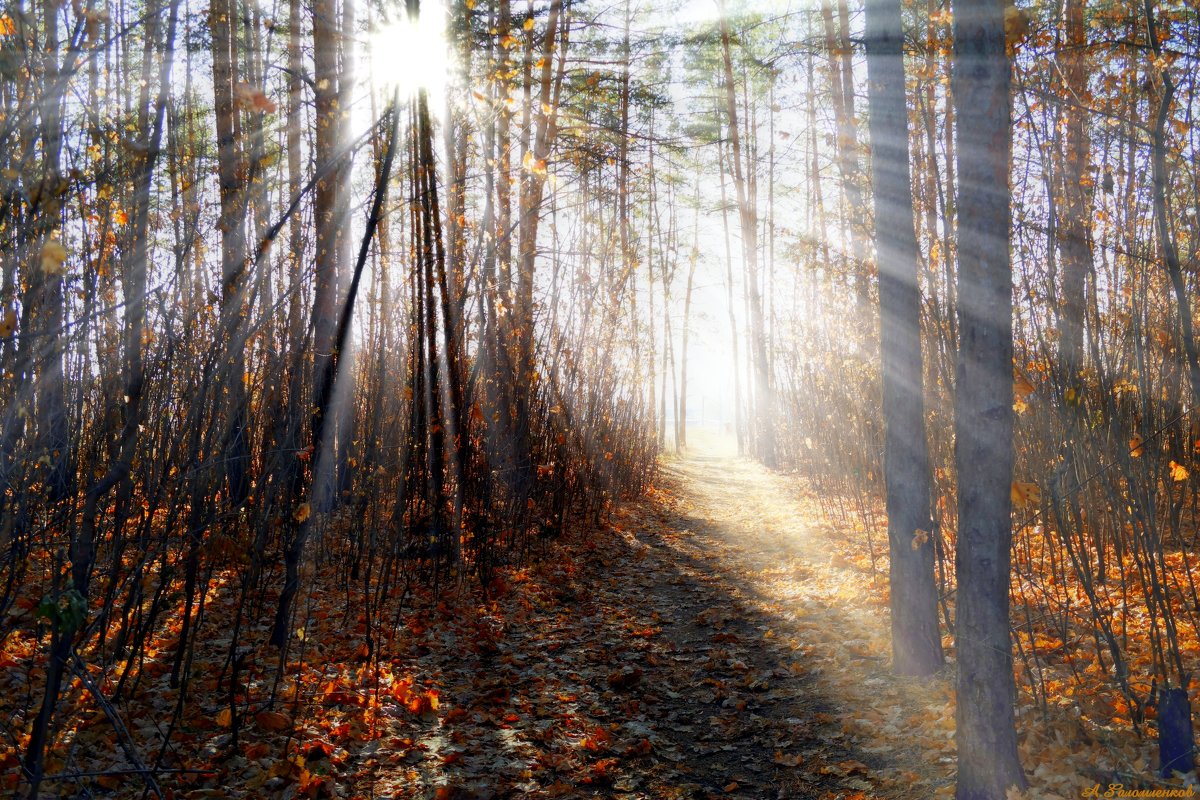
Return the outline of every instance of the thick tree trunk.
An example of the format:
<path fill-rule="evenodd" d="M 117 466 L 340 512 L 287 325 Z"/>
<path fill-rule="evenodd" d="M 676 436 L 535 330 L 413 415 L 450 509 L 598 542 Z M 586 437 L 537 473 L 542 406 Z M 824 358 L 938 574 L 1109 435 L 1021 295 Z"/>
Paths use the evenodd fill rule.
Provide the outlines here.
<path fill-rule="evenodd" d="M 899 675 L 925 675 L 939 670 L 943 663 L 937 619 L 937 600 L 933 569 L 934 547 L 930 508 L 931 480 L 924 417 L 923 366 L 920 335 L 920 293 L 918 281 L 918 255 L 910 177 L 901 8 L 899 0 L 868 0 L 866 7 L 866 45 L 870 111 L 869 133 L 871 142 L 881 325 L 881 350 L 885 435 L 885 471 L 890 561 L 893 667 Z"/>
<path fill-rule="evenodd" d="M 1172 232 L 1169 218 L 1166 126 L 1176 88 L 1168 67 L 1159 65 L 1162 55 L 1162 44 L 1153 0 L 1144 0 L 1147 30 L 1146 34 L 1155 57 L 1155 68 L 1159 73 L 1162 88 L 1151 134 L 1151 159 L 1154 219 L 1160 253 L 1172 287 L 1179 319 L 1181 341 L 1194 404 L 1200 401 L 1200 360 L 1195 339 L 1190 295 L 1187 288 L 1176 241 Z M 1160 771 L 1165 777 L 1173 771 L 1191 772 L 1195 767 L 1194 738 L 1187 689 L 1189 679 L 1180 666 L 1175 675 L 1178 686 L 1163 686 L 1159 733 Z"/>
<path fill-rule="evenodd" d="M 958 293 L 961 344 L 959 352 L 955 427 L 959 496 L 956 570 L 958 593 L 956 632 L 958 665 L 957 690 L 958 800 L 1003 800 L 1010 786 L 1026 786 L 1016 747 L 1009 599 L 1013 446 L 1012 373 L 1012 268 L 1010 258 L 1010 192 L 1011 122 L 1010 63 L 1005 46 L 1005 0 L 976 0 L 957 5 L 954 18 L 955 69 L 952 86 L 958 121 L 958 250 L 959 256 Z"/>

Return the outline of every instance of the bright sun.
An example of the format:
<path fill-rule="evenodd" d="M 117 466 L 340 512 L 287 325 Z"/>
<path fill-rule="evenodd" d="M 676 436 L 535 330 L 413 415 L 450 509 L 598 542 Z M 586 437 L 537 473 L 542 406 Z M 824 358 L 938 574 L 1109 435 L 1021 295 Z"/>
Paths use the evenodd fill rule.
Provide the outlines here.
<path fill-rule="evenodd" d="M 441 0 L 423 0 L 418 22 L 413 23 L 407 17 L 381 25 L 372 32 L 368 40 L 366 51 L 370 73 L 376 88 L 389 94 L 397 90 L 402 98 L 408 97 L 422 87 L 428 91 L 431 107 L 438 108 L 443 101 L 449 63 L 445 30 L 445 10 Z"/>

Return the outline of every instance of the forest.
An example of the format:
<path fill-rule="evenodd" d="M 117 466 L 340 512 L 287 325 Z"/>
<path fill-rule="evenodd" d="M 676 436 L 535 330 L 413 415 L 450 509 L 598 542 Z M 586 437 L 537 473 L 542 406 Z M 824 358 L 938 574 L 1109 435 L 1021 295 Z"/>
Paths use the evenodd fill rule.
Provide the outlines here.
<path fill-rule="evenodd" d="M 17 798 L 707 799 L 1058 800 L 1085 797 L 1191 797 L 1199 792 L 1192 701 L 1200 644 L 1200 347 L 1194 322 L 1200 285 L 1200 9 L 1184 0 L 7 0 L 0 9 L 0 793 Z"/>

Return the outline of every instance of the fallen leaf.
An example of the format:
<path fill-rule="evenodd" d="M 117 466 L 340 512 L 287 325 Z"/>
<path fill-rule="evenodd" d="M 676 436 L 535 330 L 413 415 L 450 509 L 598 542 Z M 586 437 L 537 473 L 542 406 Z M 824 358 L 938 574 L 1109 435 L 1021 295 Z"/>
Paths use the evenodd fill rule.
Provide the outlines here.
<path fill-rule="evenodd" d="M 292 723 L 291 719 L 285 714 L 270 710 L 264 710 L 255 715 L 256 724 L 261 728 L 268 731 L 282 731 L 291 727 Z"/>

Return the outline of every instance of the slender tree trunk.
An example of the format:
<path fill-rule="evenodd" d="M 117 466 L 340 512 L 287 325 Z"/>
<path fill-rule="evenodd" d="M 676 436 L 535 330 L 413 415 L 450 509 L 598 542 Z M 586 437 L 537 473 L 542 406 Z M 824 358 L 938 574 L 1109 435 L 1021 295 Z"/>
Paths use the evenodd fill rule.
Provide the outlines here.
<path fill-rule="evenodd" d="M 65 311 L 62 269 L 51 275 L 38 268 L 40 275 L 39 319 L 42 339 L 40 357 L 36 359 L 39 432 L 39 447 L 48 461 L 47 489 L 51 501 L 65 499 L 73 489 L 64 371 Z M 41 138 L 44 157 L 39 232 L 47 238 L 61 223 L 62 203 L 67 187 L 59 170 L 62 144 L 62 100 L 57 85 L 60 73 L 58 64 L 59 48 L 57 12 L 60 6 L 53 0 L 43 2 L 46 28 L 43 57 Z"/>
<path fill-rule="evenodd" d="M 742 155 L 731 54 L 731 36 L 723 1 L 721 5 L 720 31 L 731 153 L 730 158 L 740 214 L 744 262 L 747 278 L 746 288 L 750 319 L 750 351 L 753 364 L 756 407 L 755 430 L 755 455 L 767 466 L 773 468 L 776 464 L 772 399 L 768 370 L 758 273 L 757 223 L 742 166 Z"/>
<path fill-rule="evenodd" d="M 249 494 L 249 450 L 246 440 L 246 393 L 244 381 L 245 355 L 239 338 L 244 325 L 246 254 L 246 168 L 240 143 L 241 133 L 235 99 L 236 70 L 238 62 L 237 29 L 240 0 L 212 0 L 209 13 L 209 25 L 212 37 L 214 112 L 216 130 L 220 213 L 217 225 L 221 235 L 222 289 L 221 319 L 222 345 L 228 357 L 224 370 L 220 371 L 216 389 L 217 408 L 224 408 L 225 426 L 222 456 L 230 502 L 239 506 Z"/>
<path fill-rule="evenodd" d="M 857 307 L 864 323 L 868 317 L 869 289 L 870 284 L 867 260 L 866 221 L 866 204 L 862 186 L 853 69 L 853 51 L 849 36 L 849 16 L 846 0 L 838 0 L 836 26 L 832 7 L 829 0 L 823 0 L 821 11 L 825 34 L 825 45 L 829 58 L 836 136 L 835 155 L 847 213 L 846 223 L 851 245 L 851 278 Z"/>
<path fill-rule="evenodd" d="M 338 51 L 339 25 L 335 0 L 313 0 L 313 73 L 315 117 L 314 160 L 321 174 L 316 181 L 313 204 L 315 236 L 315 286 L 313 300 L 313 329 L 312 398 L 332 397 L 332 389 L 323 384 L 336 376 L 331 368 L 337 336 L 338 264 L 341 248 L 342 220 L 339 212 L 342 204 L 339 198 L 341 187 L 335 166 L 341 156 L 338 151 L 341 128 L 339 120 Z M 309 512 L 327 509 L 333 501 L 333 458 L 314 450 L 311 455 L 313 471 L 307 506 L 303 504 L 303 470 L 295 470 L 291 491 L 293 507 L 287 512 L 288 538 L 284 550 L 284 583 L 276 609 L 271 641 L 274 646 L 283 648 L 289 640 L 292 604 L 299 589 L 299 570 L 308 528 L 307 514 L 297 513 L 302 506 Z M 332 437 L 325 435 L 325 416 L 328 409 L 313 402 L 310 425 L 315 447 L 332 448 Z"/>
<path fill-rule="evenodd" d="M 531 483 L 533 474 L 532 453 L 531 409 L 534 392 L 534 349 L 535 333 L 534 294 L 537 242 L 544 189 L 547 176 L 547 160 L 556 135 L 557 116 L 568 43 L 569 22 L 563 14 L 563 0 L 551 0 L 539 63 L 537 104 L 536 121 L 532 123 L 530 148 L 523 160 L 524 168 L 520 187 L 519 262 L 515 303 L 517 351 L 517 438 L 522 459 L 521 469 L 527 473 L 526 484 Z"/>
<path fill-rule="evenodd" d="M 732 252 L 730 240 L 730 227 L 728 217 L 728 200 L 726 188 L 724 145 L 718 141 L 718 171 L 720 182 L 720 197 L 725 256 L 725 281 L 727 314 L 730 328 L 731 346 L 733 365 L 734 410 L 734 423 L 739 455 L 745 455 L 749 449 L 743 419 L 748 412 L 743 400 L 738 340 L 738 330 L 734 300 L 734 286 Z"/>
<path fill-rule="evenodd" d="M 1064 201 L 1063 214 L 1059 224 L 1061 231 L 1062 285 L 1059 304 L 1060 316 L 1059 355 L 1065 388 L 1078 388 L 1082 366 L 1085 281 L 1092 268 L 1091 225 L 1089 178 L 1090 144 L 1087 128 L 1085 99 L 1088 95 L 1087 40 L 1083 14 L 1084 0 L 1064 0 L 1065 46 L 1063 75 L 1066 92 L 1067 117 L 1062 181 Z"/>
<path fill-rule="evenodd" d="M 680 354 L 680 373 L 678 443 L 680 449 L 687 449 L 688 350 L 691 312 L 695 273 L 699 260 L 698 238 L 699 224 L 699 185 L 697 181 L 695 203 L 695 216 L 693 224 L 693 241 L 689 259 L 689 267 L 685 295 Z"/>
<path fill-rule="evenodd" d="M 356 343 L 352 336 L 345 345 L 345 351 L 337 353 L 338 367 L 331 408 L 337 414 L 336 431 L 330 431 L 336 453 L 333 479 L 336 490 L 335 504 L 340 505 L 348 499 L 353 485 L 353 455 L 356 409 L 355 398 L 358 372 L 355 367 Z M 354 0 L 341 0 L 342 14 L 339 40 L 339 116 L 338 146 L 346 147 L 351 139 L 351 115 L 348 111 L 354 103 L 357 25 Z M 347 305 L 355 243 L 351 237 L 342 234 L 337 268 L 338 302 L 339 309 Z M 339 181 L 337 215 L 343 226 L 349 221 L 349 208 L 352 191 L 352 158 L 348 152 L 337 171 Z"/>

